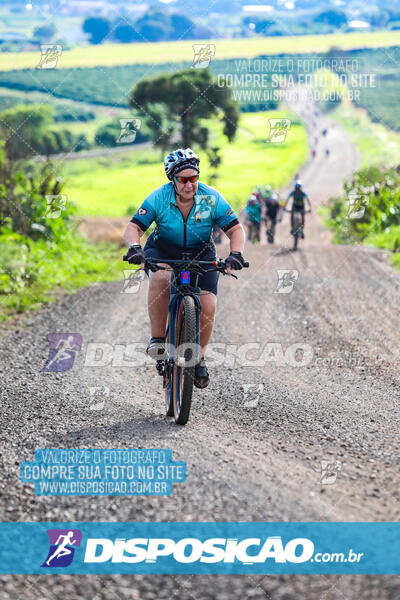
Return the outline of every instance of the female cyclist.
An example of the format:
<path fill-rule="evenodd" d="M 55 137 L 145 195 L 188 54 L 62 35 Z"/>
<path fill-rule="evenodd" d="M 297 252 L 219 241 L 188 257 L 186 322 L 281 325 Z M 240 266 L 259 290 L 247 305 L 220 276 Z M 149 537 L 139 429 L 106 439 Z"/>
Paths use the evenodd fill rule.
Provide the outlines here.
<path fill-rule="evenodd" d="M 218 225 L 225 233 L 230 241 L 230 253 L 226 261 L 228 271 L 242 269 L 245 261 L 242 255 L 244 244 L 244 231 L 233 210 L 220 193 L 215 189 L 198 181 L 200 160 L 193 150 L 188 148 L 176 150 L 167 155 L 164 162 L 164 168 L 169 182 L 153 191 L 144 201 L 126 227 L 125 238 L 129 246 L 128 259 L 130 263 L 141 264 L 146 257 L 161 259 L 181 259 L 184 253 L 189 255 L 192 259 L 210 261 L 216 258 L 215 247 L 211 236 L 214 225 Z M 147 351 L 152 358 L 157 359 L 165 353 L 165 334 L 170 294 L 170 272 L 166 271 L 148 272 L 149 280 L 148 309 L 151 327 L 151 337 Z M 208 272 L 201 275 L 198 283 L 201 290 L 200 341 L 200 361 L 195 368 L 195 385 L 201 389 L 209 384 L 209 376 L 204 357 L 213 328 L 217 297 L 218 272 Z M 157 225 L 142 249 L 140 239 L 153 221 Z"/>

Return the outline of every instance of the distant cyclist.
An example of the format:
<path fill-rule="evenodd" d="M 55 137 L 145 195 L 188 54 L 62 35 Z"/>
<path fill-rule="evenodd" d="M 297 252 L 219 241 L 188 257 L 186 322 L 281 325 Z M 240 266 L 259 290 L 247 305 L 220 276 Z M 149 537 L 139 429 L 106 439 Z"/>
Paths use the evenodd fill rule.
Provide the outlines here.
<path fill-rule="evenodd" d="M 269 197 L 265 199 L 265 214 L 264 218 L 268 243 L 273 243 L 274 241 L 276 224 L 279 216 L 280 210 L 279 196 L 277 192 L 272 192 Z"/>
<path fill-rule="evenodd" d="M 302 188 L 302 184 L 301 180 L 297 180 L 295 184 L 294 189 L 290 192 L 283 208 L 284 211 L 291 198 L 293 200 L 291 210 L 291 234 L 295 233 L 294 232 L 293 220 L 293 212 L 300 212 L 302 220 L 302 229 L 300 235 L 304 240 L 305 213 L 305 201 L 307 201 L 309 208 L 310 213 L 311 211 L 311 204 L 308 195 L 304 192 Z"/>
<path fill-rule="evenodd" d="M 252 195 L 256 196 L 258 202 L 260 202 L 260 206 L 263 199 L 263 189 L 261 185 L 257 185 L 255 189 L 253 190 Z"/>
<path fill-rule="evenodd" d="M 245 223 L 247 227 L 248 235 L 248 239 L 253 242 L 254 242 L 257 237 L 259 238 L 259 234 L 261 223 L 261 202 L 254 193 L 249 198 L 247 203 L 246 210 L 246 218 Z"/>

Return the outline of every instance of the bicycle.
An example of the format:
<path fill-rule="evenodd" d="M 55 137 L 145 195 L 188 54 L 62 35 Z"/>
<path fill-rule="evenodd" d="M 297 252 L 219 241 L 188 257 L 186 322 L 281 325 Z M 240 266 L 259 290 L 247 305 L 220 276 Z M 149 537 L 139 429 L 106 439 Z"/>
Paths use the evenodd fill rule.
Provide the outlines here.
<path fill-rule="evenodd" d="M 293 247 L 293 251 L 296 251 L 298 247 L 298 240 L 300 236 L 301 238 L 302 232 L 302 223 L 301 212 L 297 210 L 297 211 L 290 210 L 288 209 L 284 209 L 286 212 L 293 213 L 293 228 L 291 234 L 294 240 Z M 306 210 L 305 213 L 310 213 L 312 210 Z"/>
<path fill-rule="evenodd" d="M 213 261 L 201 261 L 193 260 L 187 255 L 183 253 L 183 258 L 178 260 L 146 258 L 145 263 L 151 271 L 164 270 L 171 270 L 169 313 L 165 336 L 166 344 L 166 355 L 161 359 L 156 361 L 156 368 L 163 381 L 166 415 L 175 419 L 175 424 L 184 425 L 188 422 L 191 406 L 194 382 L 195 366 L 200 361 L 200 314 L 201 310 L 200 293 L 198 286 L 198 277 L 204 270 L 211 271 L 217 271 L 223 274 L 227 274 L 225 261 L 220 259 Z M 249 268 L 249 263 L 245 262 L 244 266 Z M 230 275 L 237 279 L 235 274 Z"/>
<path fill-rule="evenodd" d="M 260 242 L 260 223 L 254 222 L 255 221 L 250 221 L 248 225 L 248 239 L 251 243 L 255 244 Z"/>

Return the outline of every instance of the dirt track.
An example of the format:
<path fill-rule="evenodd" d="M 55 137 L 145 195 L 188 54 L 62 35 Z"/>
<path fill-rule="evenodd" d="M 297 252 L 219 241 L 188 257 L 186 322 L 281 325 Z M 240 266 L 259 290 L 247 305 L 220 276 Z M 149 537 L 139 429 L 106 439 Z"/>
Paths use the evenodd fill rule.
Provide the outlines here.
<path fill-rule="evenodd" d="M 299 252 L 292 254 L 287 217 L 280 227 L 275 246 L 265 244 L 245 248 L 251 268 L 236 281 L 226 278 L 220 282 L 218 313 L 212 341 L 231 345 L 279 343 L 284 351 L 293 344 L 306 344 L 312 351 L 312 358 L 306 366 L 279 365 L 271 360 L 260 366 L 212 366 L 210 360 L 211 384 L 205 391 L 196 391 L 189 425 L 182 429 L 164 417 L 161 385 L 153 367 L 85 367 L 85 354 L 88 342 L 100 342 L 114 345 L 148 341 L 149 333 L 146 310 L 147 281 L 136 294 L 121 294 L 122 282 L 98 285 L 67 298 L 29 318 L 0 341 L 2 388 L 2 453 L 0 495 L 1 520 L 126 521 L 397 521 L 399 517 L 399 329 L 398 292 L 400 279 L 378 251 L 364 248 L 331 246 L 314 210 Z M 178 597 L 182 600 L 235 599 L 272 600 L 396 600 L 399 596 L 400 577 L 394 576 L 177 576 L 141 577 L 128 576 L 2 576 L 0 598 L 93 598 L 144 600 Z M 173 496 L 165 498 L 41 498 L 34 495 L 32 485 L 19 483 L 19 462 L 32 459 L 34 449 L 50 447 L 172 448 L 175 459 L 187 461 L 187 483 L 175 486 Z M 329 126 L 327 140 L 320 141 L 316 158 L 303 170 L 302 177 L 314 208 L 340 189 L 341 180 L 357 166 L 358 156 L 340 128 Z M 80 332 L 84 342 L 71 372 L 40 374 L 48 353 L 47 334 L 51 332 Z M 102 411 L 90 410 L 89 386 L 109 386 L 110 394 Z M 299 272 L 292 293 L 277 293 L 279 268 Z M 320 485 L 321 461 L 337 461 L 337 480 L 333 485 Z M 327 143 L 332 151 L 327 161 L 321 145 Z"/>

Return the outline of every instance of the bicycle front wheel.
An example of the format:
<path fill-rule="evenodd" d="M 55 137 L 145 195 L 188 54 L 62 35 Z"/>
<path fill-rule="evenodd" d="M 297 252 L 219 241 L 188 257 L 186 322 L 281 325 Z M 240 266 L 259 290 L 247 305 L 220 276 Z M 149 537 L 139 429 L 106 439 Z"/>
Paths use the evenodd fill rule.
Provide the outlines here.
<path fill-rule="evenodd" d="M 173 369 L 173 381 L 172 390 L 175 422 L 181 425 L 185 425 L 189 418 L 193 390 L 195 370 L 194 364 L 196 356 L 196 308 L 194 299 L 190 296 L 185 296 L 182 300 L 179 306 L 176 317 L 175 357 Z"/>
<path fill-rule="evenodd" d="M 174 416 L 173 399 L 173 378 L 171 372 L 171 368 L 169 358 L 169 325 L 168 323 L 165 337 L 166 339 L 165 346 L 168 352 L 168 357 L 165 361 L 164 368 L 164 376 L 163 385 L 164 389 L 165 401 L 166 416 Z"/>

